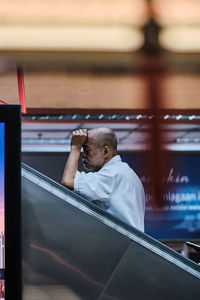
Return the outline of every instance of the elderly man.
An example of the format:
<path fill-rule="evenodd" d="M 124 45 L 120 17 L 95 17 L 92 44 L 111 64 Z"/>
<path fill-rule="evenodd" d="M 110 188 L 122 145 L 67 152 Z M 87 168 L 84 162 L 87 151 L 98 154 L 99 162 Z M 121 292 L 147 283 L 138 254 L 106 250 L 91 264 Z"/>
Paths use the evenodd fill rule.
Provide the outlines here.
<path fill-rule="evenodd" d="M 111 129 L 102 127 L 87 131 L 86 129 L 74 130 L 71 139 L 71 150 L 65 166 L 62 180 L 62 184 L 78 193 L 112 214 L 129 225 L 137 228 L 142 231 L 144 231 L 144 217 L 145 197 L 143 187 L 141 181 L 132 169 L 126 163 L 122 162 L 120 157 L 117 153 L 117 139 L 115 134 Z M 84 166 L 89 172 L 87 173 L 78 171 L 78 163 L 82 146 L 83 148 L 83 162 Z"/>

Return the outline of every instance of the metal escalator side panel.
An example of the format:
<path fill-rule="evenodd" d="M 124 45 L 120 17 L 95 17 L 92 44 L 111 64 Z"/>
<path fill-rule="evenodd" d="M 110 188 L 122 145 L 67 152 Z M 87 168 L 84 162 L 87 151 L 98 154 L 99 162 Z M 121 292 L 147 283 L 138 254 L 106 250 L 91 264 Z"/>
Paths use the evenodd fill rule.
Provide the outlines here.
<path fill-rule="evenodd" d="M 73 295 L 82 299 L 98 299 L 113 271 L 126 250 L 130 242 L 129 238 L 126 237 L 102 222 L 93 215 L 88 213 L 88 207 L 72 198 L 73 194 L 64 192 L 44 178 L 23 169 L 22 174 L 22 246 L 23 268 L 24 272 L 23 281 L 24 289 L 31 285 L 37 288 L 47 286 L 61 286 L 70 291 Z"/>
<path fill-rule="evenodd" d="M 190 299 L 195 300 L 199 300 L 200 290 L 200 279 L 181 268 L 176 264 L 170 262 L 163 257 L 155 254 L 146 248 L 135 242 L 132 242 L 121 260 L 99 299 L 100 300 L 114 299 L 117 300 L 121 299 L 132 300 L 144 300 L 149 299 L 158 300 L 162 299 L 167 300 L 178 300 L 176 299 L 186 300 Z"/>

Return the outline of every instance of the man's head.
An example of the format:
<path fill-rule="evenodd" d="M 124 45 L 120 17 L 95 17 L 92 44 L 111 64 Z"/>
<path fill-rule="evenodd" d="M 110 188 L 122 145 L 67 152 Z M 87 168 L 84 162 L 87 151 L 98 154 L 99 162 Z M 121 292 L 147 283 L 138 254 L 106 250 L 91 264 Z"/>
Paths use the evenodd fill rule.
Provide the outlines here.
<path fill-rule="evenodd" d="M 102 127 L 98 128 L 92 129 L 88 131 L 88 137 L 87 141 L 83 147 L 84 152 L 83 155 L 83 159 L 84 167 L 90 171 L 97 171 L 101 169 L 103 165 L 109 161 L 113 156 L 117 155 L 117 139 L 115 133 L 110 129 L 105 127 Z"/>

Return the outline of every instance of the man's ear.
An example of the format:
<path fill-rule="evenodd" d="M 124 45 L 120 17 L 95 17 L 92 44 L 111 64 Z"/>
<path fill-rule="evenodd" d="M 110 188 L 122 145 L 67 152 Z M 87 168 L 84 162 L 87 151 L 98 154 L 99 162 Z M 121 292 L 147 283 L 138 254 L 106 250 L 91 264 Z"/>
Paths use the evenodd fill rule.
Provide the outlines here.
<path fill-rule="evenodd" d="M 109 152 L 110 150 L 108 146 L 104 146 L 104 154 L 105 158 L 109 156 Z"/>

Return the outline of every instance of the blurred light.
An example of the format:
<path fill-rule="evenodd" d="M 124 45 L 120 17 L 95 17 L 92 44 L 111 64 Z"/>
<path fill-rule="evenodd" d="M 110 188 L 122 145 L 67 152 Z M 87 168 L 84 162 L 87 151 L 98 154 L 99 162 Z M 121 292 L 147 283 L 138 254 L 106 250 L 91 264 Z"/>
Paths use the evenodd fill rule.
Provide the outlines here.
<path fill-rule="evenodd" d="M 62 119 L 63 121 L 66 120 L 66 121 L 75 120 L 75 119 L 80 121 L 81 120 L 106 120 L 104 121 L 111 120 L 122 120 L 120 121 L 127 120 L 150 120 L 154 118 L 156 116 L 150 115 L 129 115 L 119 114 L 109 115 L 99 114 L 101 115 L 96 114 L 92 114 L 92 115 L 88 114 L 86 115 L 82 114 L 78 114 L 70 115 L 72 114 L 68 115 L 60 115 L 62 116 L 50 115 L 45 116 L 35 115 L 37 116 L 27 115 L 22 117 L 22 120 L 28 120 L 26 121 L 35 120 L 47 120 L 51 121 L 60 120 Z M 179 121 L 200 121 L 200 115 L 194 115 L 190 116 L 186 115 L 167 115 L 163 116 L 162 115 L 158 116 L 158 119 L 161 119 L 173 121 L 175 120 Z"/>
<path fill-rule="evenodd" d="M 170 26 L 172 27 L 168 27 L 164 28 L 160 31 L 159 38 L 160 45 L 167 50 L 177 52 L 200 52 L 200 26 Z"/>
<path fill-rule="evenodd" d="M 175 151 L 198 151 L 199 153 L 200 149 L 200 144 L 193 144 L 187 143 L 189 144 L 167 144 L 163 145 L 163 147 L 162 148 L 166 150 Z"/>
<path fill-rule="evenodd" d="M 178 143 L 188 143 L 189 141 L 189 139 L 187 138 L 177 138 L 176 141 Z"/>
<path fill-rule="evenodd" d="M 176 141 L 178 143 L 192 143 L 190 144 L 196 143 L 200 143 L 200 138 L 177 138 Z"/>
<path fill-rule="evenodd" d="M 55 115 L 48 115 L 44 117 L 39 115 L 34 116 L 30 115 L 23 116 L 22 119 L 23 121 L 40 120 L 47 120 L 51 122 L 52 121 L 58 120 L 59 121 L 60 119 L 68 121 L 75 120 L 79 121 L 82 120 L 94 120 L 92 121 L 99 120 L 103 120 L 107 121 L 110 120 L 114 121 L 118 120 L 122 121 L 127 120 L 146 120 L 151 119 L 155 116 L 151 115 L 132 115 L 116 114 L 112 115 L 96 114 L 89 115 L 91 114 L 83 115 L 85 114 L 69 114 L 67 115 L 63 115 L 59 116 Z"/>
<path fill-rule="evenodd" d="M 191 120 L 191 116 L 183 115 L 185 116 L 181 115 L 177 116 L 176 115 L 172 115 L 167 119 L 171 120 L 175 120 L 188 121 L 192 121 L 190 120 L 198 121 L 196 120 L 200 121 L 200 116 L 196 115 L 197 116 L 192 116 L 192 118 Z"/>
<path fill-rule="evenodd" d="M 92 25 L 99 24 L 113 25 L 120 24 L 142 26 L 148 20 L 148 8 L 146 0 L 27 0 L 0 0 L 0 23 L 6 25 L 11 24 L 33 25 L 31 26 L 40 25 L 79 24 L 90 24 Z"/>
<path fill-rule="evenodd" d="M 0 27 L 0 50 L 9 50 L 42 51 L 85 51 L 102 51 L 113 52 L 117 51 L 122 52 L 129 52 L 137 50 L 143 45 L 144 37 L 142 33 L 139 29 L 126 26 L 76 26 L 64 27 L 54 26 L 43 27 L 38 26 L 33 27 L 29 26 L 24 27 L 14 26 L 9 26 L 5 27 Z"/>
<path fill-rule="evenodd" d="M 184 25 L 182 24 L 196 25 L 200 24 L 200 1 L 198 0 L 151 0 L 151 5 L 154 17 L 158 23 L 162 26 L 170 25 Z"/>
<path fill-rule="evenodd" d="M 143 45 L 144 39 L 142 32 L 140 30 L 148 20 L 149 16 L 148 6 L 145 0 L 98 0 L 94 1 L 88 0 L 14 0 L 0 0 L 0 50 L 49 51 L 112 51 L 126 52 L 138 50 Z"/>

